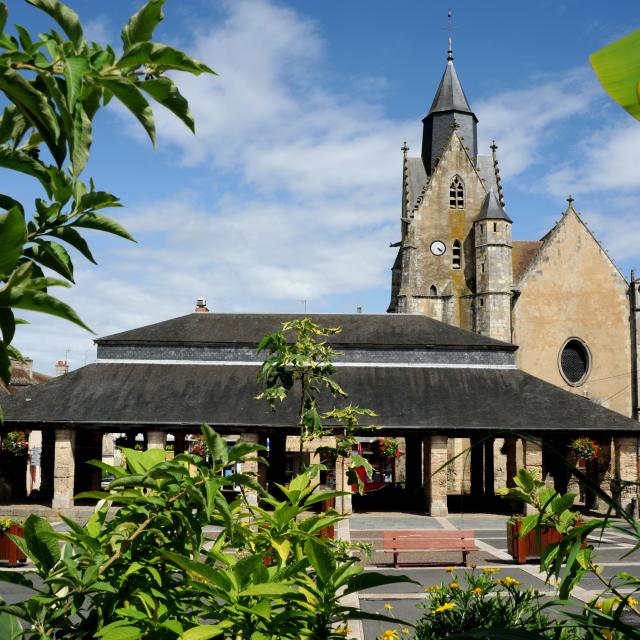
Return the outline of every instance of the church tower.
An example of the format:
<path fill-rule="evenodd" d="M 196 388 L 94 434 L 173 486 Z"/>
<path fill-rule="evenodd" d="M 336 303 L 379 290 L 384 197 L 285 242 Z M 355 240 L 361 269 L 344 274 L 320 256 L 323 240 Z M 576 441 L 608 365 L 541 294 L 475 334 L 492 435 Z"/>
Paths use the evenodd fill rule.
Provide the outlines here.
<path fill-rule="evenodd" d="M 511 282 L 504 259 L 511 246 L 511 222 L 504 212 L 494 144 L 494 157 L 477 154 L 477 118 L 468 103 L 454 65 L 450 38 L 446 66 L 428 113 L 423 120 L 423 137 L 420 157 L 409 157 L 407 145 L 403 146 L 403 169 L 401 239 L 395 246 L 400 247 L 392 271 L 392 287 L 389 313 L 419 313 L 462 328 L 510 339 L 510 308 L 499 300 L 503 293 L 510 291 Z M 481 244 L 476 246 L 476 222 L 480 216 L 498 216 L 500 231 L 495 233 L 487 227 L 490 218 L 483 218 L 485 236 Z M 477 283 L 476 268 L 486 270 L 480 273 L 484 304 L 490 301 L 490 307 L 481 310 L 482 321 L 478 320 Z M 492 190 L 496 191 L 498 214 L 494 209 L 494 200 L 487 201 L 487 194 Z M 484 254 L 480 263 L 476 257 L 478 249 Z M 507 316 L 500 318 L 496 316 L 500 309 Z M 492 289 L 498 280 L 500 290 Z"/>
<path fill-rule="evenodd" d="M 511 295 L 513 275 L 512 270 L 512 222 L 503 209 L 496 195 L 492 189 L 485 197 L 480 213 L 474 224 L 476 270 L 475 331 L 489 337 L 507 342 L 511 342 Z"/>

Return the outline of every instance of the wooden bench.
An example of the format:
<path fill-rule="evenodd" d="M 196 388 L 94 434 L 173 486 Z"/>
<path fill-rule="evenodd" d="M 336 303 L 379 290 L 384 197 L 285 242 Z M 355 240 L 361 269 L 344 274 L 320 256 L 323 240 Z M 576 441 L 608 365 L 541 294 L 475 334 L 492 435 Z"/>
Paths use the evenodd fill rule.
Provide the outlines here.
<path fill-rule="evenodd" d="M 393 553 L 393 563 L 394 567 L 400 566 L 398 559 L 399 552 L 427 552 L 436 551 L 440 552 L 451 551 L 461 552 L 464 566 L 467 566 L 467 556 L 469 552 L 476 549 L 474 531 L 470 530 L 410 530 L 406 531 L 383 531 L 383 552 Z M 413 562 L 412 565 L 423 565 L 428 563 Z"/>

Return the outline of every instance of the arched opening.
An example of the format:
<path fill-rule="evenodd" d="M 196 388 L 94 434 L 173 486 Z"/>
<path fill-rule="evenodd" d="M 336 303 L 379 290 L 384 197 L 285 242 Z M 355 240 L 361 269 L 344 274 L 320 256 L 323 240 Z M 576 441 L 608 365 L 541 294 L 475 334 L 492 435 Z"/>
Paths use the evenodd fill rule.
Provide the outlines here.
<path fill-rule="evenodd" d="M 450 209 L 464 209 L 464 185 L 462 179 L 456 175 L 453 179 L 450 184 Z"/>
<path fill-rule="evenodd" d="M 461 269 L 462 253 L 462 246 L 460 241 L 456 240 L 453 244 L 452 251 L 452 269 Z"/>
<path fill-rule="evenodd" d="M 435 285 L 431 285 L 429 292 L 429 295 L 433 296 L 437 296 L 438 295 L 437 291 L 437 287 Z"/>

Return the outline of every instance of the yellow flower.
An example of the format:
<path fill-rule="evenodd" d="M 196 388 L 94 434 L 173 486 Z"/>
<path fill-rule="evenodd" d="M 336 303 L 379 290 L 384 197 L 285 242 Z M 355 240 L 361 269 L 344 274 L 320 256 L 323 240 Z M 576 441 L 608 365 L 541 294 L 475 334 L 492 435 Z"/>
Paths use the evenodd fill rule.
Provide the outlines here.
<path fill-rule="evenodd" d="M 596 609 L 602 609 L 602 604 L 601 602 L 597 602 L 592 606 Z"/>
<path fill-rule="evenodd" d="M 424 587 L 424 591 L 427 593 L 431 592 L 435 592 L 439 590 L 440 589 L 440 585 L 434 585 L 430 586 L 426 586 Z"/>
<path fill-rule="evenodd" d="M 482 571 L 485 574 L 492 575 L 498 572 L 499 572 L 500 569 L 496 568 L 486 567 L 487 568 L 483 568 Z"/>
<path fill-rule="evenodd" d="M 341 635 L 346 636 L 350 633 L 351 633 L 351 629 L 346 626 L 344 623 L 337 628 L 337 633 Z"/>
<path fill-rule="evenodd" d="M 638 600 L 637 600 L 630 596 L 628 596 L 627 599 L 627 603 L 632 606 L 636 606 L 638 604 Z"/>
<path fill-rule="evenodd" d="M 475 563 L 471 563 L 470 566 L 471 569 L 474 570 L 477 568 L 477 564 Z"/>
<path fill-rule="evenodd" d="M 456 603 L 448 602 L 433 610 L 433 613 L 437 613 L 452 609 L 457 607 L 458 606 Z"/>
<path fill-rule="evenodd" d="M 397 631 L 388 629 L 384 631 L 382 638 L 382 640 L 397 640 L 399 637 Z"/>
<path fill-rule="evenodd" d="M 446 571 L 449 573 L 451 573 L 455 571 L 455 567 L 451 566 L 450 566 L 446 568 Z"/>
<path fill-rule="evenodd" d="M 387 604 L 384 604 L 384 608 L 390 611 L 393 609 L 393 605 L 389 603 L 385 603 Z"/>
<path fill-rule="evenodd" d="M 455 582 L 453 582 L 449 584 L 449 587 L 452 589 L 458 589 L 459 587 L 459 583 Z"/>
<path fill-rule="evenodd" d="M 409 635 L 410 631 L 409 628 L 405 627 L 403 627 L 402 630 L 402 634 L 405 635 Z"/>
<path fill-rule="evenodd" d="M 477 587 L 472 590 L 474 594 L 478 596 L 482 594 L 483 593 L 483 589 L 479 587 Z"/>
<path fill-rule="evenodd" d="M 520 581 L 510 577 L 511 576 L 506 576 L 504 583 L 508 586 L 516 586 L 521 584 Z"/>

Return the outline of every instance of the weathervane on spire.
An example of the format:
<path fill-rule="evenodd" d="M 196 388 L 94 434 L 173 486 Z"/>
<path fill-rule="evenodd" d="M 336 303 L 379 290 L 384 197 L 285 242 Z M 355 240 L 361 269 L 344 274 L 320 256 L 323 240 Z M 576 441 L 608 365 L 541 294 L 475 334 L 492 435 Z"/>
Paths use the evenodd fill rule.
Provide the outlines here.
<path fill-rule="evenodd" d="M 454 29 L 452 22 L 452 12 L 449 8 L 448 15 L 448 22 L 447 31 L 449 32 L 448 43 L 448 50 L 447 61 L 453 61 L 452 40 L 452 33 Z"/>

